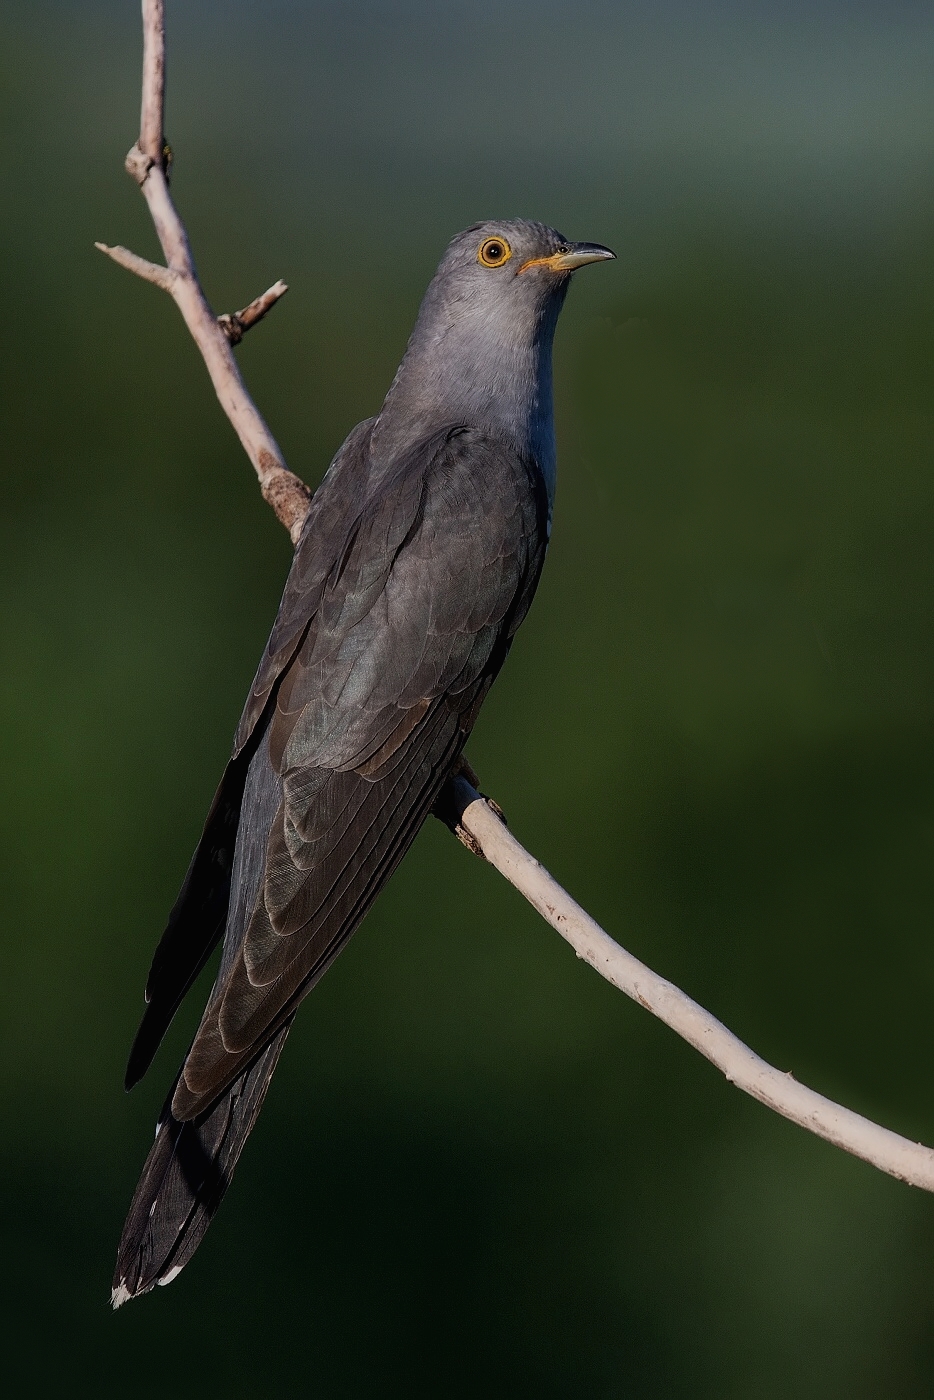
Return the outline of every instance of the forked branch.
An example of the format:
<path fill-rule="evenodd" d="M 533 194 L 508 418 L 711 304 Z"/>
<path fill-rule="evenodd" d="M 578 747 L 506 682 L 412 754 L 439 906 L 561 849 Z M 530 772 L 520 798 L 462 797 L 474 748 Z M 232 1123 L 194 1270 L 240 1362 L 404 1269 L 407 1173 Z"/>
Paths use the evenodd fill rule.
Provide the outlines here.
<path fill-rule="evenodd" d="M 599 974 L 651 1012 L 714 1064 L 732 1083 L 783 1116 L 894 1177 L 934 1192 L 934 1151 L 906 1139 L 830 1101 L 763 1061 L 716 1019 L 675 986 L 646 967 L 611 939 L 509 832 L 494 805 L 482 798 L 462 771 L 448 783 L 436 812 L 474 852 L 492 863 Z M 231 349 L 287 290 L 281 281 L 239 313 L 215 317 L 200 287 L 186 232 L 169 193 L 168 170 L 171 156 L 164 139 L 165 44 L 163 0 L 142 0 L 144 39 L 143 86 L 140 137 L 125 161 L 147 201 L 167 264 L 161 267 L 121 247 L 95 245 L 120 265 L 167 291 L 174 298 L 204 359 L 218 397 L 256 470 L 264 497 L 297 543 L 310 497 L 307 487 L 286 467 L 281 452 L 243 383 Z"/>
<path fill-rule="evenodd" d="M 266 314 L 287 289 L 281 281 L 240 312 L 218 318 L 207 301 L 197 275 L 187 234 L 170 194 L 168 177 L 171 155 L 164 138 L 165 58 L 164 0 L 143 0 L 144 54 L 140 136 L 126 157 L 126 168 L 139 185 L 148 205 L 167 266 L 152 263 L 122 247 L 96 246 L 123 267 L 168 292 L 173 297 L 204 360 L 218 398 L 257 473 L 262 493 L 296 544 L 311 496 L 307 486 L 287 468 L 278 445 L 247 390 L 231 349 L 248 329 Z"/>

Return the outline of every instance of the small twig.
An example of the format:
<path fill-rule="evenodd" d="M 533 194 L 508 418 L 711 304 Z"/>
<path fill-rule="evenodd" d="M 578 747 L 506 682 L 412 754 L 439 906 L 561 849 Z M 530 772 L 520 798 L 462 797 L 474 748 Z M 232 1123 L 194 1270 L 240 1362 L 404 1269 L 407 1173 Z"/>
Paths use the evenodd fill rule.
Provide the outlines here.
<path fill-rule="evenodd" d="M 453 819 L 473 840 L 483 857 L 497 868 L 565 940 L 606 980 L 651 1012 L 721 1070 L 727 1080 L 789 1120 L 898 1179 L 934 1192 L 934 1150 L 910 1141 L 829 1100 L 762 1060 L 723 1024 L 673 984 L 651 970 L 615 942 L 528 853 L 464 776 L 456 775 L 446 787 L 443 820 Z"/>
<path fill-rule="evenodd" d="M 288 290 L 287 284 L 280 279 L 268 290 L 240 311 L 218 316 L 217 320 L 231 345 L 239 344 L 246 332 L 267 314 L 278 301 Z"/>
<path fill-rule="evenodd" d="M 926 1190 L 934 1191 L 934 1153 L 828 1100 L 760 1059 L 719 1021 L 671 983 L 650 970 L 612 940 L 508 831 L 495 804 L 478 794 L 465 764 L 446 786 L 435 810 L 469 848 L 495 866 L 597 972 L 665 1023 L 722 1071 L 728 1080 L 776 1112 L 887 1173 Z M 160 267 L 119 246 L 95 245 L 117 263 L 171 293 L 204 359 L 220 401 L 255 468 L 264 496 L 297 543 L 310 498 L 308 488 L 286 468 L 281 452 L 244 385 L 230 347 L 273 306 L 286 289 L 281 281 L 240 312 L 216 318 L 199 284 L 187 235 L 168 190 L 169 151 L 164 138 L 165 49 L 163 0 L 142 0 L 144 31 L 143 88 L 140 139 L 127 155 L 126 166 L 146 198 L 168 266 Z"/>
<path fill-rule="evenodd" d="M 164 135 L 165 43 L 163 0 L 142 0 L 144 47 L 140 138 L 127 156 L 126 165 L 145 197 L 168 266 L 161 268 L 125 250 L 96 245 L 120 265 L 165 289 L 173 297 L 202 355 L 218 397 L 256 471 L 263 495 L 296 544 L 311 496 L 305 484 L 287 468 L 280 449 L 245 386 L 231 348 L 248 326 L 256 323 L 284 291 L 284 284 L 279 284 L 229 320 L 235 329 L 240 322 L 240 336 L 232 335 L 210 308 L 199 282 L 187 234 L 169 191 L 167 175 L 168 158 Z"/>
<path fill-rule="evenodd" d="M 143 258 L 120 245 L 110 246 L 98 241 L 93 245 L 119 265 L 143 279 L 171 293 L 176 274 L 172 270 Z"/>

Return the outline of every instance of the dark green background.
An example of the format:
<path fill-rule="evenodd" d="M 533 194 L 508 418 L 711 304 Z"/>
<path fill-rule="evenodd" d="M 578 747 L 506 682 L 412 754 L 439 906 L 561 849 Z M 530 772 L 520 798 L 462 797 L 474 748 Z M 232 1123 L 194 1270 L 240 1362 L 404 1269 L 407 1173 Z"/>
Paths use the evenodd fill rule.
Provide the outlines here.
<path fill-rule="evenodd" d="M 138 122 L 139 21 L 133 1 L 4 3 L 0 4 L 3 531 L 3 974 L 0 980 L 0 1332 L 4 1379 L 24 1395 L 782 1398 L 927 1397 L 934 1391 L 934 1202 L 807 1136 L 738 1094 L 692 1051 L 585 968 L 507 885 L 432 822 L 349 949 L 305 1006 L 231 1193 L 198 1256 L 175 1284 L 111 1316 L 107 1299 L 115 1244 L 162 1096 L 200 1008 L 187 1007 L 149 1079 L 128 1099 L 120 1083 L 151 953 L 195 842 L 288 566 L 288 541 L 261 498 L 172 303 L 94 253 L 95 237 L 156 253 L 144 205 L 120 167 Z M 478 216 L 523 213 L 617 248 L 619 262 L 580 276 L 562 319 L 556 358 L 560 479 L 553 547 L 537 602 L 470 744 L 471 758 L 525 842 L 608 929 L 784 1069 L 913 1138 L 934 1142 L 934 416 L 931 404 L 934 279 L 934 21 L 924 5 L 743 3 L 205 3 L 170 6 L 169 137 L 176 149 L 175 188 L 213 304 L 231 310 L 283 275 L 290 296 L 237 353 L 293 468 L 315 483 L 346 431 L 380 403 L 443 243 Z"/>

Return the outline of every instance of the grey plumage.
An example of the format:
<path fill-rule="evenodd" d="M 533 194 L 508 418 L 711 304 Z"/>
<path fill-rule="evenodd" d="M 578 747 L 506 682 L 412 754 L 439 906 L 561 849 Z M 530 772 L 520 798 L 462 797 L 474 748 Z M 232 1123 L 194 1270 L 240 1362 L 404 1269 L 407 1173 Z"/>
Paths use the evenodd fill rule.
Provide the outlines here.
<path fill-rule="evenodd" d="M 479 224 L 453 240 L 425 297 L 408 349 L 378 416 L 353 429 L 312 500 L 272 632 L 244 709 L 232 755 L 150 973 L 147 1009 L 127 1065 L 128 1088 L 144 1074 L 172 1016 L 223 932 L 221 965 L 202 1022 L 169 1096 L 123 1232 L 114 1283 L 115 1304 L 172 1278 L 195 1250 L 225 1190 L 259 1109 L 298 1004 L 335 958 L 408 848 L 454 768 L 481 704 L 531 603 L 544 559 L 554 485 L 551 345 L 570 270 L 612 254 L 596 245 L 569 245 L 554 230 L 524 220 Z"/>

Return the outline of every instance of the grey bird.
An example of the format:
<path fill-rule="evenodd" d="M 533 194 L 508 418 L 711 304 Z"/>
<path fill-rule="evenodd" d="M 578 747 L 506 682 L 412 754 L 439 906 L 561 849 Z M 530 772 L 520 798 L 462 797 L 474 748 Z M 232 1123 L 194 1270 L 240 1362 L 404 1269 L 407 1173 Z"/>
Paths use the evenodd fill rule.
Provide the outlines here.
<path fill-rule="evenodd" d="M 200 1025 L 168 1097 L 122 1233 L 113 1287 L 114 1306 L 173 1279 L 191 1258 L 221 1200 L 261 1106 L 299 1004 L 341 951 L 414 839 L 460 759 L 461 751 L 535 593 L 548 540 L 555 480 L 551 342 L 573 270 L 615 256 L 603 245 L 569 242 L 553 229 L 528 220 L 479 223 L 453 238 L 427 291 L 403 359 L 379 413 L 351 430 L 311 501 L 275 623 L 243 711 L 231 756 L 149 974 L 144 1015 L 128 1061 L 127 1089 L 144 1075 L 181 1001 L 222 937 L 221 965 Z"/>

